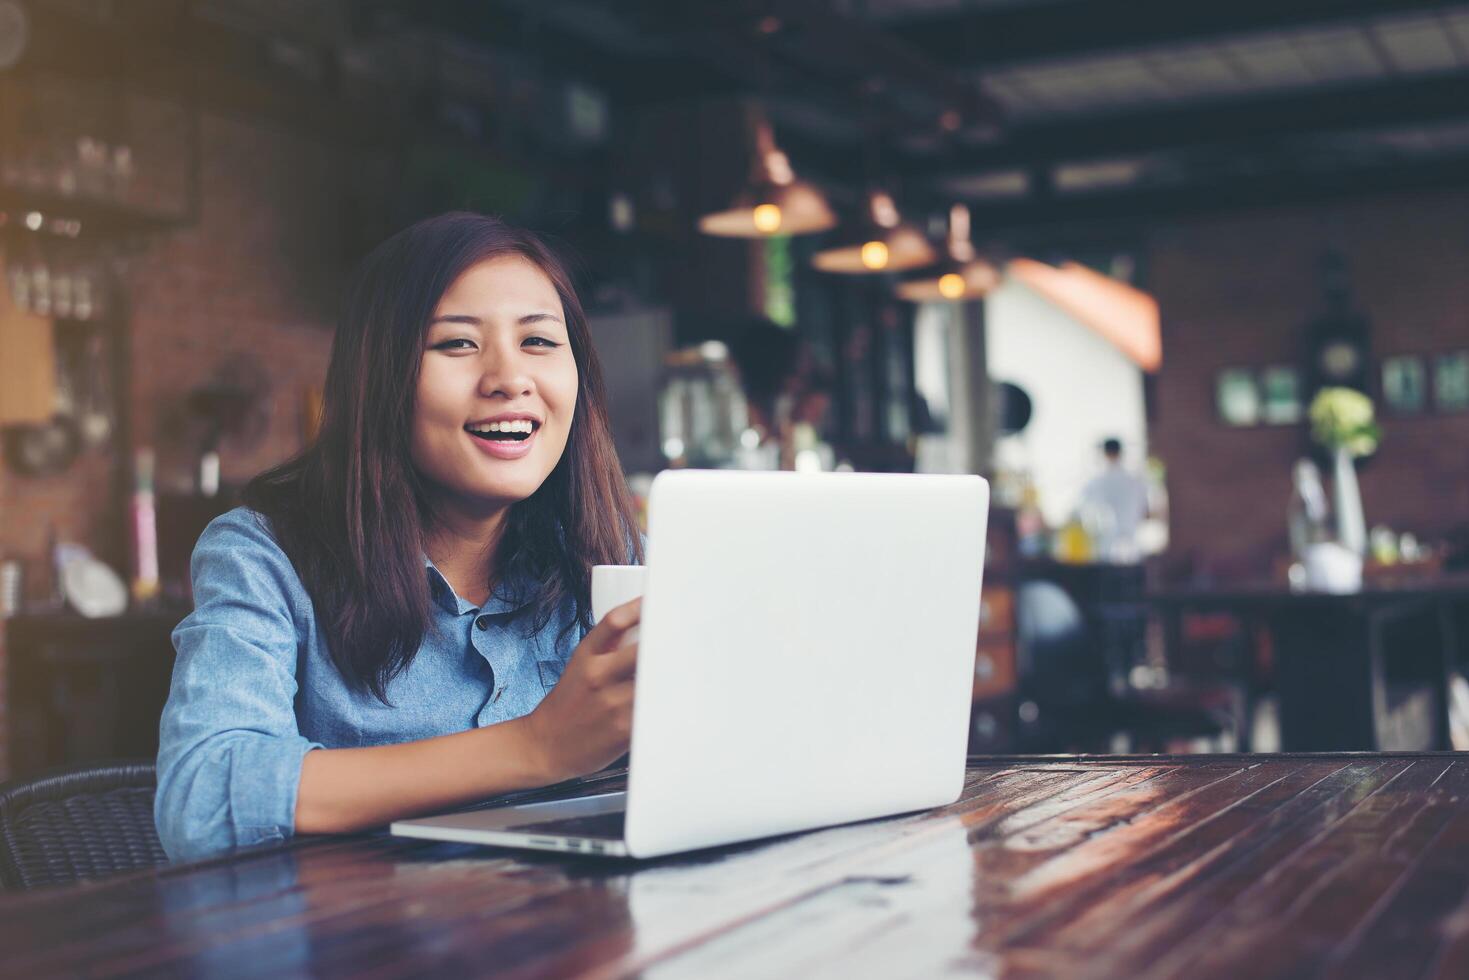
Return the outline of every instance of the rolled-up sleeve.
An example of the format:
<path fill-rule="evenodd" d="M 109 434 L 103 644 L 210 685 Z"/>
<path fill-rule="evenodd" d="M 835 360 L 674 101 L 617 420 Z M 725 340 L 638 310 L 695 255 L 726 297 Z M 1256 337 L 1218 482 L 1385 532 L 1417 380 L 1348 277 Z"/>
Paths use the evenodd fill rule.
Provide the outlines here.
<path fill-rule="evenodd" d="M 300 583 L 288 559 L 253 513 L 235 510 L 212 523 L 199 540 L 190 563 L 196 609 L 172 633 L 176 656 L 170 694 L 161 719 L 155 821 L 165 851 L 175 860 L 198 858 L 231 848 L 284 839 L 292 834 L 302 762 L 308 750 L 322 746 L 300 735 L 294 710 L 297 657 L 301 642 Z"/>

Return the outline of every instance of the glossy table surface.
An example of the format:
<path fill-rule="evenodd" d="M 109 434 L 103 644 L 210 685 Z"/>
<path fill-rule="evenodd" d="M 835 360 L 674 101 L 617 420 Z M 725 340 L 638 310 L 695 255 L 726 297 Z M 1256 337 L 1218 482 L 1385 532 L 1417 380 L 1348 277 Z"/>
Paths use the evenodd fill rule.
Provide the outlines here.
<path fill-rule="evenodd" d="M 1469 756 L 1373 755 L 972 759 L 961 802 L 939 810 L 644 863 L 609 862 L 362 835 L 304 840 L 208 862 L 0 899 L 0 972 L 7 976 L 176 975 L 718 977 L 1114 976 L 1130 977 L 1469 976 Z"/>

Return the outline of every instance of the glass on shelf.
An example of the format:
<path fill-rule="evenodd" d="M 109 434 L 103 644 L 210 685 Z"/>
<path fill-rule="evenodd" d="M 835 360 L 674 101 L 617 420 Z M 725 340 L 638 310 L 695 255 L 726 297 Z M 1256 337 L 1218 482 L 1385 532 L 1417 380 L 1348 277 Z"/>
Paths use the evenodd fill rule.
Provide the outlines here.
<path fill-rule="evenodd" d="M 106 195 L 106 186 L 109 151 L 106 143 L 88 136 L 83 136 L 76 142 L 76 147 L 79 176 L 78 186 L 82 195 L 92 198 L 100 198 Z"/>
<path fill-rule="evenodd" d="M 114 146 L 109 173 L 109 193 L 113 200 L 122 201 L 128 198 L 134 171 L 133 155 L 130 147 L 124 145 Z"/>
<path fill-rule="evenodd" d="M 74 137 L 32 133 L 18 137 L 0 150 L 0 185 L 10 189 L 44 195 L 119 203 L 128 199 L 136 173 L 136 159 L 132 148 L 125 144 L 113 144 L 87 133 Z"/>
<path fill-rule="evenodd" d="M 43 262 L 34 264 L 30 268 L 30 285 L 31 311 L 42 316 L 51 316 L 52 308 L 51 281 L 48 267 Z"/>
<path fill-rule="evenodd" d="M 30 307 L 30 279 L 28 270 L 25 266 L 12 262 L 6 266 L 7 289 L 12 304 L 19 309 L 29 311 Z"/>
<path fill-rule="evenodd" d="M 105 311 L 106 279 L 105 265 L 80 250 L 80 245 L 53 243 L 49 248 L 30 247 L 23 251 L 13 251 L 5 257 L 6 283 L 11 303 L 18 309 L 38 315 L 83 321 L 101 319 Z"/>
<path fill-rule="evenodd" d="M 722 344 L 706 345 L 673 352 L 667 359 L 667 369 L 659 397 L 660 440 L 666 457 L 675 465 L 714 467 L 727 465 L 737 452 L 739 436 L 747 426 L 747 412 L 743 396 L 732 374 L 727 352 Z"/>
<path fill-rule="evenodd" d="M 73 315 L 73 279 L 71 271 L 63 269 L 53 278 L 51 285 L 52 300 L 51 304 L 53 315 L 59 318 L 68 319 Z"/>

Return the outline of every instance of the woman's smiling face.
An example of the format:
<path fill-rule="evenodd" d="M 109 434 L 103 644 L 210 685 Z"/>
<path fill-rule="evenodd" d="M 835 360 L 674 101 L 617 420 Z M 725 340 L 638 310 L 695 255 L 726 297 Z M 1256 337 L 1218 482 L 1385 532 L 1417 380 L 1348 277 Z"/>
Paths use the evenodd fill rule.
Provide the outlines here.
<path fill-rule="evenodd" d="M 496 510 L 533 495 L 556 466 L 565 449 L 576 406 L 579 381 L 561 301 L 552 281 L 534 262 L 518 255 L 494 257 L 472 266 L 451 285 L 440 300 L 425 335 L 412 424 L 411 453 L 415 467 L 438 491 L 442 502 L 473 514 Z"/>

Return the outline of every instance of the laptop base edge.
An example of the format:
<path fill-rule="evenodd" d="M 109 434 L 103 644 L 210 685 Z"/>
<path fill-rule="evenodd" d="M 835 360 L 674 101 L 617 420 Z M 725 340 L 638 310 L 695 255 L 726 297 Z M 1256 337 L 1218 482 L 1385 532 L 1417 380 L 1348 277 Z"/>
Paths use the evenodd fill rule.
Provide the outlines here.
<path fill-rule="evenodd" d="M 393 836 L 457 843 L 477 844 L 563 853 L 567 852 L 598 857 L 631 857 L 625 841 L 599 838 L 537 834 L 429 826 L 412 822 L 395 823 L 388 828 Z"/>

